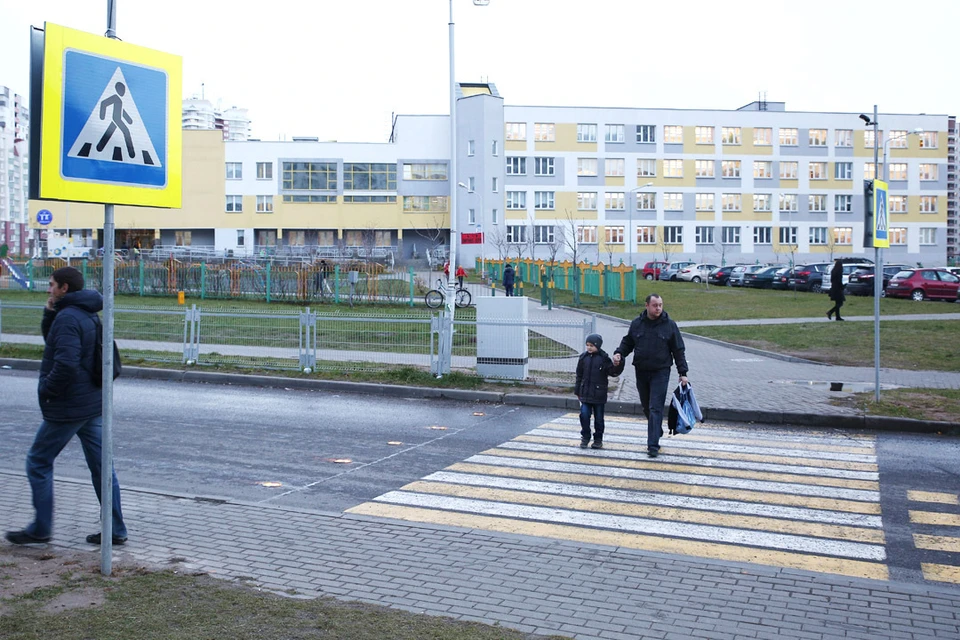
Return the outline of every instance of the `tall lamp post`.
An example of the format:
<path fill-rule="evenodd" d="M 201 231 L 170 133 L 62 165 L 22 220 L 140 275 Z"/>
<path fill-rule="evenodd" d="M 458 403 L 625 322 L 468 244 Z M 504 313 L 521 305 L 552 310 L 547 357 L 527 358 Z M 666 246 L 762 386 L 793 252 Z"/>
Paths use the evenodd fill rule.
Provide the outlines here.
<path fill-rule="evenodd" d="M 628 236 L 629 240 L 628 247 L 630 251 L 629 259 L 631 268 L 634 266 L 633 251 L 636 240 L 636 234 L 633 233 L 632 224 L 632 216 L 633 208 L 628 205 L 628 213 L 629 217 L 628 228 Z M 630 193 L 637 193 L 653 185 L 653 182 L 649 182 L 641 186 L 631 189 Z"/>

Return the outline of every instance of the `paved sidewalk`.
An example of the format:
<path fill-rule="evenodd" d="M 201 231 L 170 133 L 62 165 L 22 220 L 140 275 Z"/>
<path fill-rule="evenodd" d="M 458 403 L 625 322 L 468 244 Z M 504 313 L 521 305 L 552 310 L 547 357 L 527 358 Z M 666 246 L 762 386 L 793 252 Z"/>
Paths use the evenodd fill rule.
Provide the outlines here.
<path fill-rule="evenodd" d="M 356 600 L 407 610 L 501 625 L 526 632 L 618 640 L 711 638 L 717 640 L 752 638 L 866 639 L 960 638 L 960 589 L 889 583 L 616 548 L 447 527 L 173 495 L 124 487 L 124 510 L 133 535 L 128 545 L 114 549 L 115 559 L 205 572 L 282 593 Z M 99 509 L 88 481 L 57 480 L 56 546 L 99 553 L 82 539 L 98 527 Z M 24 522 L 32 515 L 27 481 L 22 475 L 0 472 L 0 509 L 8 523 Z"/>

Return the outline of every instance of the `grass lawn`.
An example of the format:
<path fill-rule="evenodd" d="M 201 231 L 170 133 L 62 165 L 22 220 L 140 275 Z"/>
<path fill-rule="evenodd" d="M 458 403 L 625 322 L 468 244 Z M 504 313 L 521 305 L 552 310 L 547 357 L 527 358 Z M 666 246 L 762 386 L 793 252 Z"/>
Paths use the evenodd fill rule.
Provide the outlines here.
<path fill-rule="evenodd" d="M 850 396 L 834 398 L 831 402 L 834 406 L 852 407 L 868 415 L 887 416 L 951 422 L 955 425 L 960 424 L 960 390 L 952 389 L 915 389 L 908 388 L 882 391 L 880 403 L 875 402 L 875 392 L 857 393 Z M 960 427 L 955 426 L 950 428 L 945 428 L 944 433 L 952 435 L 960 435 Z"/>

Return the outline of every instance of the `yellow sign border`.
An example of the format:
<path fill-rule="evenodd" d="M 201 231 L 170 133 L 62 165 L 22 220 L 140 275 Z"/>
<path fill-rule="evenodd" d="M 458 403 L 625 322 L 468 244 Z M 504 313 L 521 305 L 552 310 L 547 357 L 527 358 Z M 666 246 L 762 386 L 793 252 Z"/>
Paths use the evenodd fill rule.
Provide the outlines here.
<path fill-rule="evenodd" d="M 182 57 L 52 24 L 46 22 L 44 39 L 42 134 L 41 144 L 39 196 L 41 200 L 53 200 L 170 208 L 181 208 L 182 201 Z M 167 113 L 166 184 L 162 187 L 146 187 L 98 183 L 68 179 L 61 175 L 64 55 L 67 48 L 161 70 L 167 74 Z"/>
<path fill-rule="evenodd" d="M 880 180 L 874 180 L 873 203 L 873 223 L 874 227 L 873 231 L 873 246 L 876 248 L 890 248 L 890 221 L 889 201 L 888 184 Z M 880 220 L 877 205 L 879 191 L 882 191 L 887 194 L 886 200 L 887 204 L 885 216 L 886 220 L 886 238 L 881 240 L 877 235 L 878 224 Z"/>

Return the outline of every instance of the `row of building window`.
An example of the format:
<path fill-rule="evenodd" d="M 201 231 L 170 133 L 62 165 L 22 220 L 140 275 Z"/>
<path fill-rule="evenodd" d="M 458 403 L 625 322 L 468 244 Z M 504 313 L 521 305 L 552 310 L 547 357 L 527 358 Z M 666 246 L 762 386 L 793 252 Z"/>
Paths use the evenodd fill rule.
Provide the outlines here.
<path fill-rule="evenodd" d="M 553 142 L 556 138 L 556 123 L 533 123 L 534 142 Z M 626 139 L 627 124 L 605 124 L 603 139 L 605 143 L 624 143 Z M 637 143 L 656 143 L 658 125 L 631 125 Z M 593 123 L 577 123 L 577 142 L 598 143 L 599 127 Z M 527 141 L 527 122 L 506 122 L 505 127 L 505 140 Z M 828 128 L 807 129 L 807 145 L 811 147 L 827 147 L 830 138 Z M 742 127 L 720 127 L 719 141 L 724 145 L 742 145 Z M 800 146 L 800 128 L 777 128 L 779 146 Z M 663 125 L 662 130 L 663 142 L 669 144 L 683 144 L 684 127 L 680 125 Z M 711 126 L 695 126 L 694 137 L 696 144 L 715 144 L 717 127 Z M 753 146 L 772 146 L 774 129 L 770 127 L 753 128 Z M 834 147 L 853 147 L 853 129 L 834 129 Z M 905 130 L 892 130 L 888 133 L 889 147 L 894 148 L 907 148 L 909 132 Z M 938 131 L 918 133 L 921 148 L 938 148 Z M 864 147 L 874 148 L 874 131 L 868 128 L 864 133 Z M 884 138 L 884 131 L 879 131 L 880 143 Z"/>
<path fill-rule="evenodd" d="M 337 190 L 337 162 L 282 162 L 283 189 L 330 190 Z M 396 163 L 343 163 L 344 188 L 359 190 L 396 190 L 397 176 Z M 403 163 L 403 180 L 418 181 L 446 181 L 448 177 L 447 163 Z M 273 180 L 273 162 L 256 162 L 256 174 L 258 180 Z M 226 162 L 226 180 L 239 180 L 243 178 L 242 162 Z"/>
<path fill-rule="evenodd" d="M 402 203 L 404 212 L 447 212 L 449 208 L 447 196 L 403 196 Z M 343 195 L 343 202 L 347 204 L 392 203 L 397 203 L 397 195 Z M 298 195 L 286 194 L 282 196 L 284 203 L 298 204 L 305 203 L 337 203 L 337 195 Z M 273 213 L 273 195 L 257 195 L 256 200 L 256 213 Z M 242 195 L 227 195 L 225 209 L 226 213 L 243 213 Z"/>

